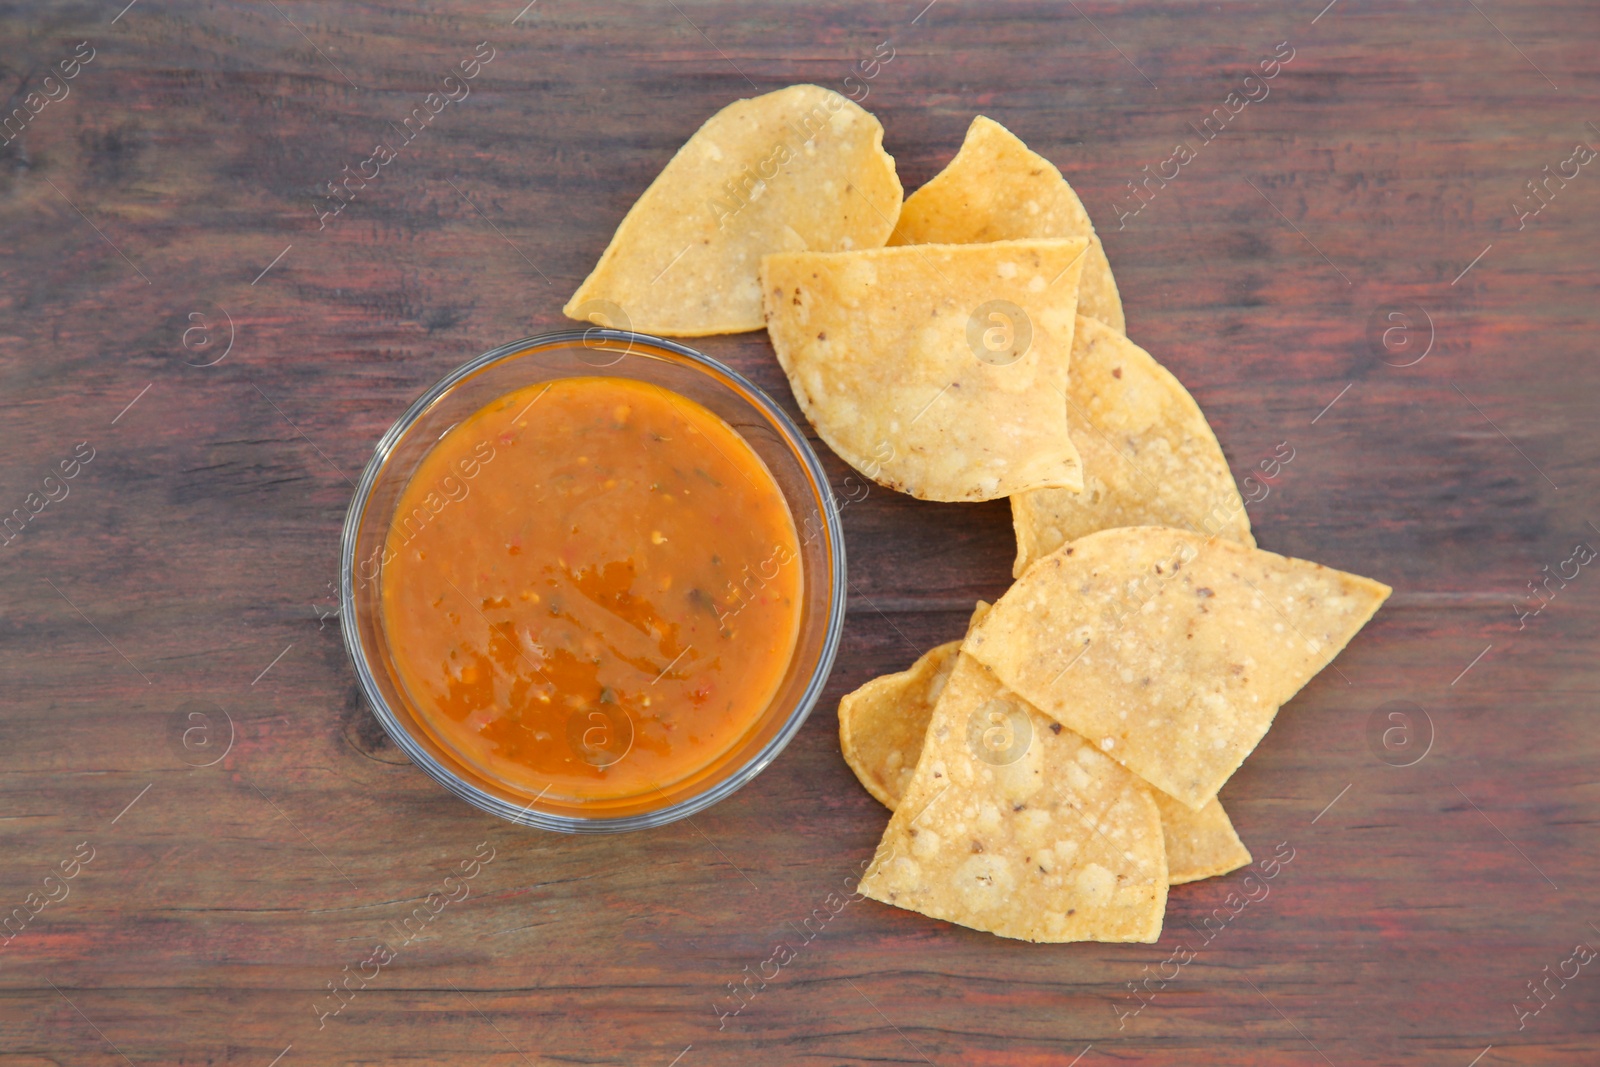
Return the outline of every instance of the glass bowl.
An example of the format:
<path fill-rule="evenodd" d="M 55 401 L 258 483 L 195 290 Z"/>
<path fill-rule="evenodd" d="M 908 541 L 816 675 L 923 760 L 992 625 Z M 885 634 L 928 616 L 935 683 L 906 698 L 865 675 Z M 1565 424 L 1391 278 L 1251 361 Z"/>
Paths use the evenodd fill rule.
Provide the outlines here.
<path fill-rule="evenodd" d="M 821 694 L 836 654 L 845 613 L 846 561 L 838 510 L 821 466 L 799 429 L 765 393 L 728 367 L 685 346 L 632 332 L 593 327 L 543 335 L 500 346 L 459 367 L 419 397 L 381 438 L 362 475 L 344 522 L 341 550 L 342 631 L 364 697 L 390 738 L 414 763 L 452 793 L 484 811 L 523 825 L 570 833 L 618 832 L 662 825 L 694 814 L 732 794 L 767 767 L 798 731 Z M 534 383 L 577 376 L 613 376 L 647 381 L 696 401 L 731 425 L 762 459 L 786 498 L 800 543 L 803 590 L 799 633 L 789 667 L 766 711 L 733 747 L 684 780 L 646 795 L 603 800 L 558 799 L 524 789 L 472 767 L 435 736 L 398 681 L 380 618 L 384 544 L 400 495 L 424 456 L 451 427 L 501 396 Z"/>

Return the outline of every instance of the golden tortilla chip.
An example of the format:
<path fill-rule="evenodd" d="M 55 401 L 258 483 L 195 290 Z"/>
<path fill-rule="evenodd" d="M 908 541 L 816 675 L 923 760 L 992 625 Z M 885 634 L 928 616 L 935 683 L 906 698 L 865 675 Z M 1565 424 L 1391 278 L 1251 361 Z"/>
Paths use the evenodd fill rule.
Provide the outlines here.
<path fill-rule="evenodd" d="M 931 713 L 953 666 L 962 641 L 956 640 L 930 649 L 907 670 L 875 678 L 841 699 L 839 710 L 841 750 L 846 761 L 867 791 L 893 811 L 913 775 Z"/>
<path fill-rule="evenodd" d="M 1066 425 L 1064 395 L 1075 323 L 1077 281 L 1087 243 L 1079 238 L 964 245 L 921 245 L 843 253 L 786 253 L 764 257 L 763 273 L 768 332 L 800 406 L 825 442 L 849 464 L 879 483 L 928 501 L 988 500 L 1042 487 L 1081 488 L 1082 471 Z"/>
<path fill-rule="evenodd" d="M 999 681 L 1142 777 L 1196 811 L 1209 801 L 1266 732 L 1277 710 L 1337 655 L 1392 591 L 1370 579 L 1179 529 L 1133 527 L 1100 531 L 1070 543 L 1032 566 L 969 634 L 962 649 L 992 668 Z"/>
<path fill-rule="evenodd" d="M 1063 729 L 1004 690 L 985 667 L 961 653 L 935 708 L 914 777 L 859 888 L 872 899 L 1001 936 L 1048 943 L 1085 940 L 1153 942 L 1159 938 L 1167 892 L 1167 870 L 1159 815 L 1148 787 L 1070 731 Z"/>
<path fill-rule="evenodd" d="M 940 645 L 924 654 L 907 670 L 875 678 L 841 699 L 839 709 L 841 751 L 847 763 L 870 794 L 893 811 L 904 792 L 917 763 L 932 710 L 953 667 L 960 640 Z M 970 618 L 968 630 L 982 618 L 991 605 L 979 600 Z"/>
<path fill-rule="evenodd" d="M 1229 818 L 1216 798 L 1212 798 L 1198 811 L 1193 811 L 1158 790 L 1151 791 L 1160 814 L 1167 859 L 1169 885 L 1176 885 L 1224 874 L 1250 863 L 1252 857 L 1237 835 Z"/>
<path fill-rule="evenodd" d="M 1125 332 L 1125 319 L 1119 293 L 1103 248 L 1081 201 L 1054 165 L 1032 151 L 1010 131 L 987 117 L 977 116 L 970 125 L 961 149 L 944 170 L 907 198 L 888 244 L 975 243 L 1014 239 L 1080 237 L 1093 239 L 1082 274 L 1079 313 L 1095 318 L 1119 332 Z"/>
<path fill-rule="evenodd" d="M 780 251 L 836 251 L 883 246 L 898 215 L 902 194 L 893 159 L 882 148 L 882 127 L 873 116 L 838 93 L 812 85 L 796 85 L 755 98 L 736 101 L 713 116 L 684 145 L 626 215 L 593 271 L 562 310 L 569 317 L 606 326 L 669 336 L 697 336 L 755 330 L 763 326 L 759 268 L 762 255 Z"/>
<path fill-rule="evenodd" d="M 1081 493 L 1045 488 L 1011 497 L 1018 548 L 1013 574 L 1019 577 L 1030 564 L 1070 541 L 1107 527 L 1152 525 L 1189 529 L 1255 546 L 1246 509 L 1221 448 L 1199 407 L 1181 383 L 1146 352 L 1105 324 L 1080 316 L 1075 333 L 1066 403 L 1068 428 L 1083 460 L 1085 486 Z"/>

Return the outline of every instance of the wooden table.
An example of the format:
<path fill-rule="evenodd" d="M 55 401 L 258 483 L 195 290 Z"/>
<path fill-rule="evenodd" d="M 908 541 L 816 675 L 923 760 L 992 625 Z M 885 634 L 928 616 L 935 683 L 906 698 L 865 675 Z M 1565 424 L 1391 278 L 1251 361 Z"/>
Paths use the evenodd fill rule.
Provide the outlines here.
<path fill-rule="evenodd" d="M 1527 193 L 1600 135 L 1593 60 L 1600 10 L 1580 2 L 1196 4 L 942 1 L 868 5 L 705 2 L 374 5 L 100 0 L 13 6 L 0 16 L 0 88 L 11 114 L 60 62 L 93 54 L 0 152 L 0 510 L 50 499 L 0 550 L 0 904 L 29 918 L 0 952 L 0 1064 L 869 1064 L 1594 1064 L 1600 1056 L 1600 961 L 1535 1000 L 1528 989 L 1600 939 L 1595 639 L 1600 578 L 1587 566 L 1534 616 L 1527 586 L 1599 536 L 1594 322 L 1600 178 L 1591 167 Z M 1013 550 L 1006 505 L 930 505 L 878 489 L 844 509 L 853 588 L 843 650 L 824 701 L 776 765 L 727 803 L 666 829 L 594 840 L 537 833 L 492 820 L 448 796 L 389 746 L 359 697 L 333 612 L 338 533 L 353 481 L 385 426 L 445 371 L 497 343 L 563 326 L 559 310 L 633 200 L 702 120 L 735 98 L 807 80 L 835 88 L 885 40 L 895 55 L 867 84 L 908 189 L 946 163 L 975 112 L 997 118 L 1062 167 L 1099 223 L 1127 305 L 1130 332 L 1195 392 L 1241 478 L 1285 441 L 1296 455 L 1251 514 L 1262 546 L 1382 578 L 1397 593 L 1346 653 L 1289 705 L 1224 796 L 1257 859 L 1292 850 L 1267 899 L 1241 910 L 1136 1016 L 1130 991 L 1237 888 L 1238 875 L 1175 889 L 1160 944 L 1039 946 L 1003 940 L 860 900 L 803 943 L 800 923 L 861 869 L 887 819 L 839 758 L 834 710 L 838 695 L 960 633 L 972 601 L 1005 589 Z M 334 217 L 323 187 L 357 165 L 481 41 L 494 51 L 467 99 L 450 105 Z M 1134 215 L 1130 182 L 1156 170 L 1282 41 L 1294 59 Z M 346 1002 L 329 995 L 463 861 L 487 856 L 471 886 Z M 702 342 L 794 408 L 763 333 Z M 715 1007 L 783 941 L 799 953 L 736 1017 Z M 1398 708 L 1407 717 L 1410 767 L 1376 741 Z"/>

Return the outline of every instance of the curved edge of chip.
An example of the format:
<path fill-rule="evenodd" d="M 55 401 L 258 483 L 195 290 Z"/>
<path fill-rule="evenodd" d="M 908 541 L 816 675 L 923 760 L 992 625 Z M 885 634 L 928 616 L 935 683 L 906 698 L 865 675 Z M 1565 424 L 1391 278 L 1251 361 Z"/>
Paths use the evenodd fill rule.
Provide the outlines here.
<path fill-rule="evenodd" d="M 1081 314 L 1093 318 L 1119 333 L 1126 335 L 1126 317 L 1118 285 L 1101 238 L 1091 231 L 1091 245 L 1080 281 L 1079 309 Z"/>

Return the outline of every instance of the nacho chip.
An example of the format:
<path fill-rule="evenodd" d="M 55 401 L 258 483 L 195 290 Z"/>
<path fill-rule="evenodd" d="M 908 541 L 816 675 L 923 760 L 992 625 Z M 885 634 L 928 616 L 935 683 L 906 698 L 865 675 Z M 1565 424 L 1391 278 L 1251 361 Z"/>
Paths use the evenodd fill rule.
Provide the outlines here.
<path fill-rule="evenodd" d="M 1154 527 L 1103 530 L 1070 543 L 1029 568 L 966 639 L 963 649 L 993 669 L 998 680 L 1140 776 L 1198 812 L 1264 736 L 1278 708 L 1336 656 L 1388 596 L 1391 588 L 1370 579 L 1186 531 Z"/>
<path fill-rule="evenodd" d="M 903 192 L 892 159 L 882 148 L 882 127 L 874 117 L 841 95 L 814 85 L 795 85 L 763 96 L 737 101 L 710 118 L 684 145 L 626 215 L 595 268 L 562 310 L 569 317 L 606 326 L 670 336 L 697 336 L 755 330 L 764 325 L 758 273 L 762 254 L 780 251 L 835 251 L 883 246 L 897 217 Z"/>
<path fill-rule="evenodd" d="M 1229 818 L 1216 798 L 1212 798 L 1197 812 L 1156 790 L 1151 791 L 1160 814 L 1167 859 L 1169 885 L 1176 885 L 1224 874 L 1250 863 L 1252 857 L 1237 835 Z"/>
<path fill-rule="evenodd" d="M 839 709 L 841 751 L 847 763 L 870 794 L 893 811 L 904 792 L 917 763 L 932 710 L 946 682 L 961 643 L 959 639 L 936 647 L 923 655 L 907 670 L 875 678 L 841 699 Z M 968 630 L 982 618 L 991 605 L 979 600 L 969 621 Z"/>
<path fill-rule="evenodd" d="M 893 810 L 909 784 L 935 704 L 949 676 L 962 641 L 957 640 L 938 646 L 923 655 L 907 670 L 875 678 L 841 699 L 839 710 L 841 752 L 857 778 L 873 797 Z"/>
<path fill-rule="evenodd" d="M 988 500 L 1038 488 L 1081 488 L 1082 471 L 1067 429 L 1063 397 L 1075 324 L 1077 281 L 1087 243 L 1079 238 L 966 245 L 921 245 L 843 253 L 784 253 L 765 257 L 763 270 L 768 332 L 800 406 L 826 443 L 853 467 L 878 483 L 928 501 Z"/>
<path fill-rule="evenodd" d="M 1001 936 L 1047 942 L 1090 940 L 1153 942 L 1159 937 L 1167 892 L 1167 872 L 1159 815 L 1148 787 L 1070 731 L 1054 729 L 1051 721 L 1003 689 L 981 663 L 961 653 L 935 708 L 915 775 L 859 888 L 872 899 Z"/>
<path fill-rule="evenodd" d="M 1109 527 L 1153 525 L 1189 529 L 1255 546 L 1246 509 L 1221 448 L 1199 407 L 1181 383 L 1146 352 L 1105 324 L 1080 316 L 1075 333 L 1066 403 L 1068 428 L 1083 460 L 1085 484 L 1081 494 L 1057 489 L 1037 490 L 1010 498 L 1019 550 L 1013 572 L 1018 577 L 1030 564 L 1069 541 Z"/>
<path fill-rule="evenodd" d="M 1103 248 L 1081 201 L 1054 165 L 1032 151 L 1010 131 L 987 117 L 977 116 L 970 125 L 960 150 L 944 170 L 906 199 L 889 244 L 976 243 L 1010 239 L 1084 237 L 1094 239 L 1083 268 L 1079 311 L 1125 333 L 1125 320 L 1119 293 Z"/>

